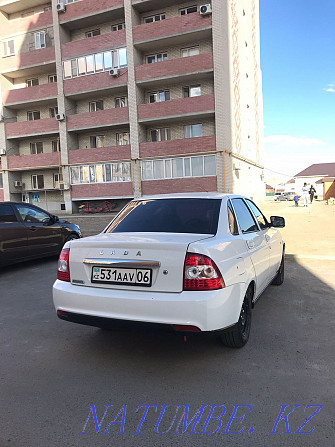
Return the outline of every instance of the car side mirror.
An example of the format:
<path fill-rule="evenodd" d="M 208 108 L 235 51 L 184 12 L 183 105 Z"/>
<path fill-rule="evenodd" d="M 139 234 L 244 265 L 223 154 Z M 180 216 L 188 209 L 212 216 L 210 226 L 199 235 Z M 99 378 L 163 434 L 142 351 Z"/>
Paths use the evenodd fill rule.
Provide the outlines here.
<path fill-rule="evenodd" d="M 53 222 L 58 222 L 59 221 L 59 217 L 54 215 L 52 216 Z"/>
<path fill-rule="evenodd" d="M 271 226 L 277 228 L 281 228 L 285 227 L 285 219 L 283 217 L 277 216 L 270 216 Z"/>

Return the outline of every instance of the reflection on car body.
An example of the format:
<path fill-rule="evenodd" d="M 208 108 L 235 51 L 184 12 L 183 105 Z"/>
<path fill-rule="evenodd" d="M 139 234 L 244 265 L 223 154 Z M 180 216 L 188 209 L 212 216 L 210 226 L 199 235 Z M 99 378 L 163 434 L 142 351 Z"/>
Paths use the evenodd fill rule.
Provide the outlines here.
<path fill-rule="evenodd" d="M 206 332 L 219 334 L 224 344 L 233 347 L 242 347 L 249 338 L 252 306 L 269 284 L 281 284 L 284 279 L 284 243 L 277 228 L 285 225 L 284 219 L 278 216 L 271 216 L 270 223 L 256 205 L 247 197 L 225 194 L 187 194 L 153 196 L 131 201 L 116 217 L 101 234 L 65 244 L 60 256 L 57 279 L 53 289 L 54 305 L 60 318 L 69 321 L 101 327 L 118 329 L 131 326 L 138 328 L 147 327 L 175 331 L 185 334 Z"/>

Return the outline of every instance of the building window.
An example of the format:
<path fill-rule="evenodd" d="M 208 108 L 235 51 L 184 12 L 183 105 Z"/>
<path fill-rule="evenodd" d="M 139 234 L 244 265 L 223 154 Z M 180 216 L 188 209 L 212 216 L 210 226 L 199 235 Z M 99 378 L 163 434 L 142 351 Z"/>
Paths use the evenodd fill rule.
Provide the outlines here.
<path fill-rule="evenodd" d="M 167 91 L 164 91 L 152 92 L 148 94 L 148 101 L 149 103 L 162 102 L 170 100 L 170 93 L 167 89 Z"/>
<path fill-rule="evenodd" d="M 103 101 L 101 100 L 97 100 L 99 101 L 95 101 L 89 102 L 89 112 L 93 112 L 97 111 L 104 110 L 104 108 Z"/>
<path fill-rule="evenodd" d="M 141 163 L 141 174 L 142 180 L 152 180 L 191 177 L 216 176 L 216 155 L 199 155 L 201 156 L 182 157 L 178 157 L 162 159 L 144 160 Z"/>
<path fill-rule="evenodd" d="M 2 190 L 3 186 L 3 175 L 4 174 L 0 173 L 0 187 Z"/>
<path fill-rule="evenodd" d="M 192 124 L 194 125 L 190 125 L 184 126 L 184 137 L 186 138 L 190 138 L 201 137 L 202 135 L 202 124 Z"/>
<path fill-rule="evenodd" d="M 115 162 L 113 163 L 99 164 L 93 165 L 77 166 L 73 166 L 70 168 L 71 178 L 71 184 L 90 183 L 124 182 L 131 182 L 131 167 L 130 162 Z"/>
<path fill-rule="evenodd" d="M 55 118 L 58 113 L 58 107 L 51 107 L 53 108 L 49 108 L 49 114 L 50 118 Z"/>
<path fill-rule="evenodd" d="M 51 83 L 56 83 L 57 81 L 57 75 L 55 74 L 51 75 L 49 75 L 48 78 L 48 82 Z"/>
<path fill-rule="evenodd" d="M 46 48 L 46 37 L 45 32 L 36 32 L 35 34 L 34 32 L 35 48 L 36 49 Z"/>
<path fill-rule="evenodd" d="M 3 42 L 3 52 L 4 56 L 10 56 L 15 54 L 15 43 L 13 39 Z"/>
<path fill-rule="evenodd" d="M 180 15 L 186 15 L 188 14 L 197 12 L 197 6 L 195 5 L 196 6 L 192 6 L 180 9 L 179 12 Z"/>
<path fill-rule="evenodd" d="M 52 140 L 52 152 L 60 152 L 60 140 L 58 139 L 56 140 Z"/>
<path fill-rule="evenodd" d="M 39 120 L 40 118 L 40 111 L 28 111 L 27 114 L 27 119 L 28 121 L 35 120 Z"/>
<path fill-rule="evenodd" d="M 87 37 L 87 38 L 96 36 L 100 35 L 100 29 L 95 29 L 93 30 L 92 30 L 85 32 L 85 37 Z"/>
<path fill-rule="evenodd" d="M 148 64 L 153 63 L 164 61 L 168 60 L 168 56 L 167 53 L 157 53 L 159 54 L 150 55 L 146 56 L 146 60 Z"/>
<path fill-rule="evenodd" d="M 120 133 L 116 133 L 116 145 L 128 145 L 129 143 L 129 133 L 127 132 L 122 132 Z"/>
<path fill-rule="evenodd" d="M 37 189 L 43 189 L 44 187 L 44 175 L 33 175 L 31 176 L 32 182 L 32 189 L 36 190 Z"/>
<path fill-rule="evenodd" d="M 103 53 L 98 53 L 85 56 L 74 59 L 64 61 L 63 64 L 64 79 L 91 74 L 103 71 L 107 71 L 113 68 L 122 68 L 127 66 L 127 55 L 126 48 L 121 48 L 114 51 L 107 51 Z"/>
<path fill-rule="evenodd" d="M 60 173 L 54 173 L 53 176 L 53 187 L 59 189 L 60 187 L 60 183 L 63 183 L 63 175 Z"/>
<path fill-rule="evenodd" d="M 193 85 L 195 86 L 191 86 L 183 87 L 183 97 L 186 98 L 190 97 L 201 96 L 201 86 L 199 85 Z"/>
<path fill-rule="evenodd" d="M 151 142 L 162 141 L 170 140 L 171 138 L 171 133 L 170 128 L 160 128 L 156 129 L 151 129 L 150 132 L 150 140 Z"/>
<path fill-rule="evenodd" d="M 90 147 L 93 148 L 97 148 L 104 147 L 105 145 L 105 136 L 103 135 L 97 135 L 95 136 L 90 136 Z"/>
<path fill-rule="evenodd" d="M 181 57 L 188 57 L 192 56 L 199 55 L 200 51 L 198 46 L 196 47 L 192 47 L 181 49 Z"/>
<path fill-rule="evenodd" d="M 111 28 L 112 31 L 116 31 L 121 30 L 126 28 L 126 27 L 125 23 L 120 23 L 118 24 L 112 25 Z"/>
<path fill-rule="evenodd" d="M 115 108 L 127 107 L 128 105 L 128 101 L 127 97 L 118 97 L 116 98 L 115 99 Z"/>
<path fill-rule="evenodd" d="M 165 13 L 161 13 L 156 15 L 150 16 L 144 18 L 144 23 L 150 23 L 163 20 L 166 18 Z"/>
<path fill-rule="evenodd" d="M 32 154 L 36 154 L 43 153 L 43 142 L 33 142 L 35 143 L 30 143 L 30 153 Z"/>
<path fill-rule="evenodd" d="M 31 79 L 27 79 L 26 82 L 26 87 L 30 87 L 39 85 L 39 81 L 38 78 L 35 78 Z"/>

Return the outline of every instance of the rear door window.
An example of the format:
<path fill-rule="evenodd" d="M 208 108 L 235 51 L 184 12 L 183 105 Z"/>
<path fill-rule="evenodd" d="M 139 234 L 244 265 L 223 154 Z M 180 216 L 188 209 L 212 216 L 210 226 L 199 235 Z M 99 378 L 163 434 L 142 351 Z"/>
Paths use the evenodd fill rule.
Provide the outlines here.
<path fill-rule="evenodd" d="M 18 220 L 15 214 L 14 210 L 11 205 L 6 205 L 2 204 L 4 205 L 0 205 L 0 223 L 8 223 L 17 222 Z"/>
<path fill-rule="evenodd" d="M 242 199 L 236 198 L 238 199 L 232 199 L 233 206 L 236 214 L 237 220 L 241 229 L 242 232 L 245 233 L 254 232 L 259 230 L 258 226 L 253 216 L 248 208 Z"/>
<path fill-rule="evenodd" d="M 197 198 L 191 199 L 177 198 L 175 199 L 159 199 L 143 200 L 130 202 L 127 206 L 116 218 L 106 230 L 107 233 L 115 232 L 156 232 L 179 233 L 216 234 L 221 203 L 221 199 L 205 199 Z"/>

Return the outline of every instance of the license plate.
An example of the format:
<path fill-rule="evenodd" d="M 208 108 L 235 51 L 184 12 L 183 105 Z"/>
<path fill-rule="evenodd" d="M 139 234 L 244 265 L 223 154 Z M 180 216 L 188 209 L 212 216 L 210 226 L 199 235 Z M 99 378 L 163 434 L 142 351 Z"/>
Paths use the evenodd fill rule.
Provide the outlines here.
<path fill-rule="evenodd" d="M 92 283 L 103 283 L 110 284 L 127 285 L 149 287 L 151 286 L 152 276 L 152 269 L 135 269 L 118 268 L 100 267 L 94 266 L 92 270 L 92 277 L 91 279 Z"/>

